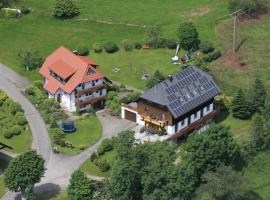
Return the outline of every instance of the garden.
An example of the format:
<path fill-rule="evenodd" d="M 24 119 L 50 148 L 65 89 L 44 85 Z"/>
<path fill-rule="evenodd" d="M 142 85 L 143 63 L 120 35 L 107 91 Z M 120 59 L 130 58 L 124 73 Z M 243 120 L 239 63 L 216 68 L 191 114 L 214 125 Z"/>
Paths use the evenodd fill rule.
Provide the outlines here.
<path fill-rule="evenodd" d="M 31 131 L 20 104 L 17 103 L 13 101 L 2 91 L 0 91 L 0 134 L 1 142 L 2 142 L 9 146 L 13 148 L 11 151 L 15 153 L 21 153 L 27 151 L 31 146 L 32 139 L 31 135 Z M 8 150 L 10 149 L 5 149 Z"/>

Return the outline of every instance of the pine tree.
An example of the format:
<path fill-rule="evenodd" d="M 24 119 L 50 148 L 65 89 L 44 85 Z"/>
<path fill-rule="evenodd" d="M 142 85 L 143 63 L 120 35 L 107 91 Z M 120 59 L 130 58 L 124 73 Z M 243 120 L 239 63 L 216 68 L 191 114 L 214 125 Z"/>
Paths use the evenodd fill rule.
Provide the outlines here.
<path fill-rule="evenodd" d="M 251 143 L 254 148 L 255 151 L 260 150 L 265 148 L 265 135 L 264 122 L 262 117 L 258 114 L 256 114 L 253 118 L 251 126 Z"/>
<path fill-rule="evenodd" d="M 250 105 L 249 101 L 248 101 L 246 96 L 242 90 L 240 89 L 234 98 L 233 97 L 232 104 L 232 111 L 233 117 L 240 119 L 247 119 L 251 116 Z"/>
<path fill-rule="evenodd" d="M 252 93 L 251 100 L 252 106 L 252 110 L 255 112 L 261 112 L 264 107 L 265 102 L 267 94 L 264 85 L 261 80 L 257 79 L 256 79 L 253 86 L 251 93 Z"/>

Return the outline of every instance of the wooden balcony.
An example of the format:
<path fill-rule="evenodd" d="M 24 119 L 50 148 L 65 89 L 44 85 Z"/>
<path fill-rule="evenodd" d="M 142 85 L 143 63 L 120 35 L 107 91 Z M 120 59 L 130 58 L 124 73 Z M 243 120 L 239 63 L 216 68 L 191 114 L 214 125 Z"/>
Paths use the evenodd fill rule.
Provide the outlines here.
<path fill-rule="evenodd" d="M 98 85 L 90 88 L 78 90 L 76 88 L 76 97 L 79 97 L 83 95 L 84 94 L 96 92 L 96 91 L 107 88 L 106 84 L 100 84 L 102 85 Z"/>
<path fill-rule="evenodd" d="M 159 119 L 154 119 L 149 116 L 145 114 L 142 114 L 141 116 L 143 121 L 146 121 L 144 122 L 149 123 L 159 127 L 163 127 L 161 128 L 165 127 L 166 123 L 166 121 L 158 120 Z"/>
<path fill-rule="evenodd" d="M 76 107 L 81 108 L 82 106 L 86 106 L 87 105 L 92 104 L 92 105 L 98 102 L 102 101 L 106 99 L 106 96 L 102 96 L 98 97 L 93 97 L 87 98 L 83 100 L 81 100 L 77 99 L 75 102 Z"/>
<path fill-rule="evenodd" d="M 214 117 L 218 115 L 220 111 L 219 108 L 215 108 L 212 112 L 198 120 L 199 121 L 194 122 L 188 126 L 171 136 L 168 140 L 174 140 L 190 132 L 200 128 L 207 124 L 211 122 Z"/>

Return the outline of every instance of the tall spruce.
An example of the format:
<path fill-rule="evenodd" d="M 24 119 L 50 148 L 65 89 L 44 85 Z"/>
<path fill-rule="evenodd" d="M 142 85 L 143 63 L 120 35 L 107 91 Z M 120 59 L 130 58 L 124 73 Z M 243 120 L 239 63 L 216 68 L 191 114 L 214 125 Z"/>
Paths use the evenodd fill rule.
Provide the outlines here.
<path fill-rule="evenodd" d="M 258 114 L 256 114 L 253 118 L 251 125 L 251 143 L 254 148 L 254 150 L 258 151 L 259 150 L 265 149 L 265 135 L 264 122 L 262 117 Z"/>
<path fill-rule="evenodd" d="M 233 117 L 240 119 L 246 119 L 250 118 L 251 115 L 250 102 L 249 102 L 247 97 L 241 89 L 239 89 L 238 93 L 235 95 L 232 101 L 232 111 Z"/>
<path fill-rule="evenodd" d="M 256 79 L 252 88 L 251 95 L 252 93 L 251 99 L 252 107 L 252 111 L 255 112 L 261 112 L 264 107 L 266 98 L 267 96 L 266 90 L 264 85 L 261 80 L 257 79 Z"/>

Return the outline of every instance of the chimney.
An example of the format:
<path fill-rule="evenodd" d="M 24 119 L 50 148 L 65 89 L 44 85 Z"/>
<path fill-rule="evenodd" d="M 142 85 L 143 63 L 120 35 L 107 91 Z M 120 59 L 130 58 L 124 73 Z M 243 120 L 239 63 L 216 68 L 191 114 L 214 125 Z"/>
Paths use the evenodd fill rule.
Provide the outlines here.
<path fill-rule="evenodd" d="M 173 79 L 172 75 L 168 75 L 169 81 L 172 82 L 173 80 Z"/>

